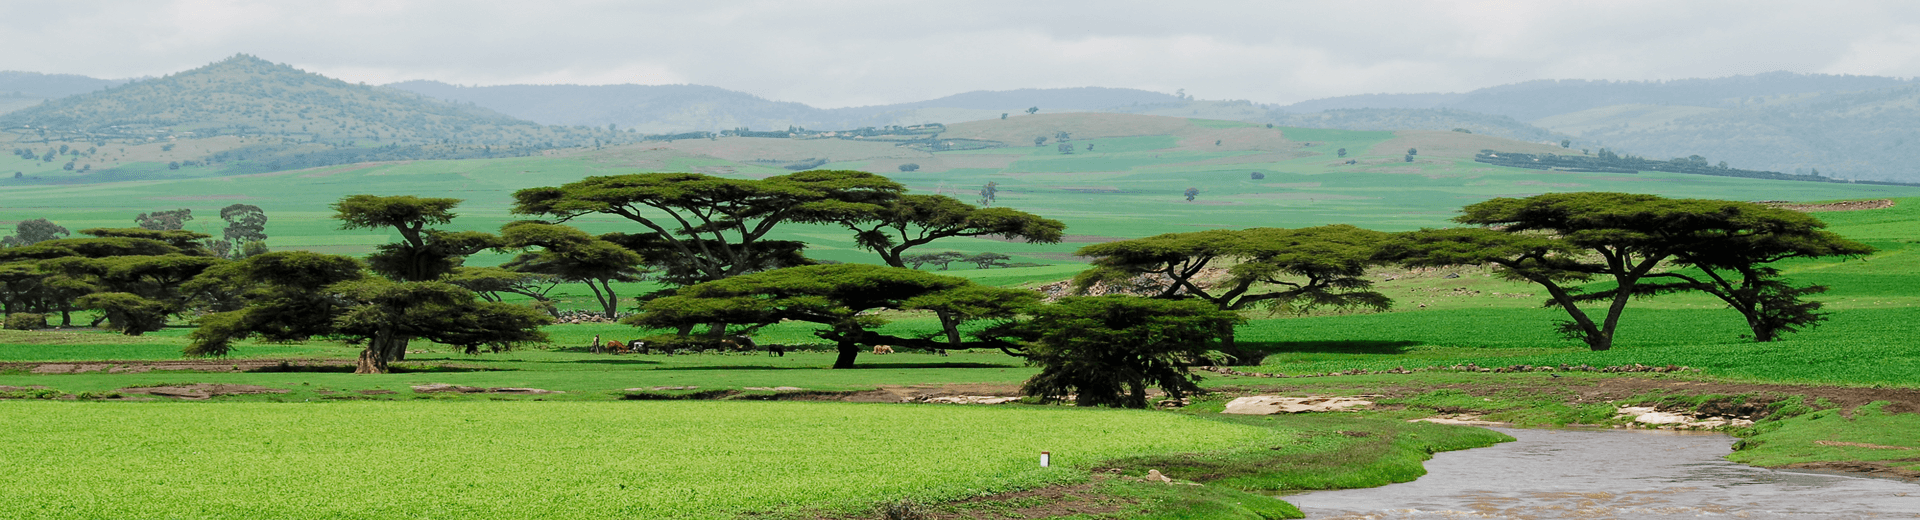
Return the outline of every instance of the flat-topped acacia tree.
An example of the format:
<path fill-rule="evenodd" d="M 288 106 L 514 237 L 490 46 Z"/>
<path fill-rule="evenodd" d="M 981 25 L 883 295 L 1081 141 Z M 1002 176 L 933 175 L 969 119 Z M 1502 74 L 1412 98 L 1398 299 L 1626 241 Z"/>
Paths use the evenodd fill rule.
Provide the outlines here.
<path fill-rule="evenodd" d="M 554 276 L 563 280 L 585 283 L 593 293 L 607 319 L 616 318 L 619 299 L 612 282 L 630 282 L 642 280 L 647 273 L 641 268 L 646 259 L 632 250 L 571 227 L 535 222 L 515 222 L 502 227 L 501 236 L 506 247 L 529 249 L 501 266 L 513 271 Z"/>
<path fill-rule="evenodd" d="M 780 266 L 791 259 L 795 250 L 789 247 L 768 247 L 767 235 L 784 223 L 837 223 L 877 212 L 899 196 L 905 188 L 887 178 L 867 172 L 838 170 L 814 170 L 760 179 L 733 179 L 694 173 L 651 173 L 593 177 L 556 187 L 529 188 L 515 192 L 514 214 L 551 217 L 557 224 L 587 214 L 614 215 L 639 224 L 646 230 L 636 241 L 654 244 L 671 255 L 662 255 L 671 283 L 690 284 L 727 278 Z"/>
<path fill-rule="evenodd" d="M 1261 308 L 1304 312 L 1318 307 L 1387 309 L 1392 300 L 1372 289 L 1371 282 L 1363 278 L 1367 266 L 1374 265 L 1377 248 L 1389 235 L 1344 224 L 1297 229 L 1265 228 L 1178 233 L 1086 246 L 1075 254 L 1093 258 L 1093 267 L 1077 276 L 1073 284 L 1080 293 L 1097 283 L 1130 287 L 1141 275 L 1152 275 L 1168 281 L 1150 296 L 1164 299 L 1195 298 L 1227 311 Z M 1234 363 L 1257 363 L 1257 357 L 1237 347 L 1231 325 L 1219 331 L 1222 352 L 1234 357 Z M 1203 282 L 1212 272 L 1223 276 Z"/>
<path fill-rule="evenodd" d="M 654 329 L 671 329 L 700 324 L 715 323 L 755 326 L 790 320 L 825 325 L 813 334 L 836 343 L 838 354 L 833 369 L 853 368 L 861 345 L 885 344 L 932 349 L 950 348 L 949 343 L 920 338 L 897 337 L 873 332 L 886 321 L 868 312 L 875 310 L 946 310 L 975 319 L 1006 318 L 1039 299 L 1033 291 L 980 286 L 964 278 L 945 276 L 911 269 L 861 264 L 835 264 L 784 268 L 701 283 L 680 289 L 675 295 L 647 301 L 642 312 L 622 322 Z"/>
<path fill-rule="evenodd" d="M 1817 302 L 1803 302 L 1799 297 L 1819 292 L 1815 287 L 1795 288 L 1778 279 L 1778 270 L 1763 265 L 1786 258 L 1864 255 L 1872 249 L 1820 230 L 1825 225 L 1810 217 L 1750 203 L 1702 199 L 1668 199 L 1652 195 L 1598 192 L 1547 194 L 1524 198 L 1497 198 L 1465 207 L 1455 221 L 1484 227 L 1464 229 L 1428 229 L 1402 234 L 1382 250 L 1381 258 L 1410 266 L 1499 264 L 1507 276 L 1540 284 L 1550 295 L 1549 305 L 1565 310 L 1570 318 L 1560 329 L 1598 352 L 1611 349 L 1622 312 L 1633 297 L 1695 289 L 1716 295 L 1746 317 L 1757 341 L 1818 322 Z M 1588 293 L 1570 282 L 1587 282 L 1597 277 L 1614 282 L 1609 289 Z M 1577 304 L 1592 301 L 1607 303 L 1598 319 Z M 1674 267 L 1701 268 L 1705 280 Z"/>
<path fill-rule="evenodd" d="M 842 224 L 856 232 L 856 243 L 861 247 L 876 252 L 888 266 L 907 267 L 906 251 L 911 248 L 926 245 L 940 239 L 955 237 L 997 236 L 1009 240 L 1020 240 L 1030 243 L 1058 243 L 1063 236 L 1065 225 L 1059 221 L 1009 208 L 977 207 L 945 195 L 901 195 L 870 214 L 851 214 Z"/>

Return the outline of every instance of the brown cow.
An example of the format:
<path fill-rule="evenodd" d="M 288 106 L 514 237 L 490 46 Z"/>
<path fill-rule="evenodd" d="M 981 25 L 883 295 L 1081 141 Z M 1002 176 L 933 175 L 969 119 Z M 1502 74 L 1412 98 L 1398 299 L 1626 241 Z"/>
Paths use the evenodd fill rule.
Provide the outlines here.
<path fill-rule="evenodd" d="M 894 353 L 894 349 L 889 345 L 874 345 L 872 353 L 875 354 L 890 354 Z"/>
<path fill-rule="evenodd" d="M 619 354 L 632 353 L 632 350 L 625 344 L 616 340 L 609 340 L 606 342 L 606 346 L 613 354 Z"/>

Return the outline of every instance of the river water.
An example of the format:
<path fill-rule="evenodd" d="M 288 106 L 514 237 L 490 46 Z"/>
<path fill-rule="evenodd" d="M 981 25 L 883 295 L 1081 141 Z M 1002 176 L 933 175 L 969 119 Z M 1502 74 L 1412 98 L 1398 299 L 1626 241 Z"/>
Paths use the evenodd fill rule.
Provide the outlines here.
<path fill-rule="evenodd" d="M 1657 519 L 1684 518 L 1794 519 L 1920 518 L 1920 484 L 1870 478 L 1762 469 L 1724 461 L 1734 439 L 1718 434 L 1607 430 L 1549 430 L 1492 428 L 1515 437 L 1517 441 L 1486 448 L 1440 453 L 1424 465 L 1430 473 L 1412 482 L 1374 488 L 1316 492 L 1282 497 L 1300 507 L 1310 520 L 1491 519 Z"/>

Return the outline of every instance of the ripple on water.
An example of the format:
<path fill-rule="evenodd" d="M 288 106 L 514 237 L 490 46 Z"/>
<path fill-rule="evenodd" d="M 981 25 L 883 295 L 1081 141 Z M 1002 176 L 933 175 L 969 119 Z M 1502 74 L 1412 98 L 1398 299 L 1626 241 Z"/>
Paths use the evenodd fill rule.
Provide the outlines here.
<path fill-rule="evenodd" d="M 1424 465 L 1430 473 L 1413 482 L 1375 488 L 1317 492 L 1286 496 L 1313 520 L 1486 519 L 1650 519 L 1689 518 L 1797 519 L 1920 518 L 1920 485 L 1888 480 L 1762 469 L 1725 461 L 1733 438 L 1719 434 L 1608 430 L 1542 430 L 1493 428 L 1518 440 L 1492 447 L 1438 454 Z"/>

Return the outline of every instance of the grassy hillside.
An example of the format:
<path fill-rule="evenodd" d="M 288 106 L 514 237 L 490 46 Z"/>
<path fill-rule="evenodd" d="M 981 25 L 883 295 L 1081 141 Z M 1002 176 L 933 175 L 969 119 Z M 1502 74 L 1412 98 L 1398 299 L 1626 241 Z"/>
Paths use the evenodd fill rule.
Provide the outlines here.
<path fill-rule="evenodd" d="M 269 246 L 358 255 L 392 239 L 383 233 L 338 230 L 325 206 L 350 193 L 408 194 L 466 198 L 454 227 L 492 231 L 514 218 L 506 212 L 512 190 L 562 184 L 588 176 L 650 171 L 690 171 L 753 177 L 787 173 L 780 165 L 805 157 L 830 160 L 824 168 L 862 169 L 888 175 L 918 193 L 941 193 L 974 202 L 985 183 L 997 183 L 999 204 L 1066 221 L 1070 238 L 1064 244 L 1036 245 L 981 238 L 938 241 L 933 249 L 1013 254 L 1017 261 L 1051 264 L 1076 262 L 1068 253 L 1090 242 L 1211 228 L 1296 227 L 1344 222 L 1385 231 L 1444 225 L 1459 207 L 1491 197 L 1594 190 L 1750 200 L 1822 200 L 1920 195 L 1915 188 L 1754 180 L 1660 173 L 1604 174 L 1549 172 L 1498 167 L 1472 162 L 1472 153 L 1484 148 L 1541 153 L 1559 148 L 1454 132 L 1373 132 L 1263 127 L 1239 122 L 1109 114 L 1043 114 L 952 125 L 942 137 L 1005 140 L 1009 147 L 933 153 L 882 143 L 837 139 L 808 140 L 730 137 L 550 151 L 539 156 L 461 160 L 373 162 L 252 175 L 149 180 L 48 186 L 0 179 L 0 224 L 46 217 L 72 229 L 130 225 L 135 214 L 185 206 L 201 216 L 187 227 L 216 234 L 222 223 L 212 216 L 221 207 L 241 201 L 268 211 Z M 816 227 L 791 229 L 789 237 L 809 241 L 811 255 L 830 260 L 871 262 L 874 255 L 856 248 L 846 230 Z M 575 221 L 590 231 L 632 230 L 628 223 L 595 217 Z M 0 155 L 0 171 L 45 167 L 44 162 Z M 169 173 L 188 177 L 218 174 L 219 166 L 196 166 Z M 1073 153 L 1060 153 L 1056 132 L 1069 132 Z M 1201 190 L 1193 202 L 1181 196 L 1189 186 Z M 1420 150 L 1413 163 L 1404 162 L 1406 148 Z M 898 171 L 905 162 L 922 166 L 915 172 Z M 1049 137 L 1042 146 L 1032 146 L 1033 137 Z"/>
<path fill-rule="evenodd" d="M 179 175 L 157 172 L 155 166 L 202 165 L 222 173 L 252 173 L 358 161 L 511 156 L 551 148 L 638 140 L 637 135 L 600 128 L 547 127 L 474 106 L 444 102 L 397 90 L 351 84 L 242 54 L 201 68 L 60 99 L 1 115 L 0 126 L 7 129 L 0 142 L 18 155 L 32 154 L 41 158 L 40 168 L 13 168 L 42 182 L 96 182 L 103 179 L 145 179 Z"/>

